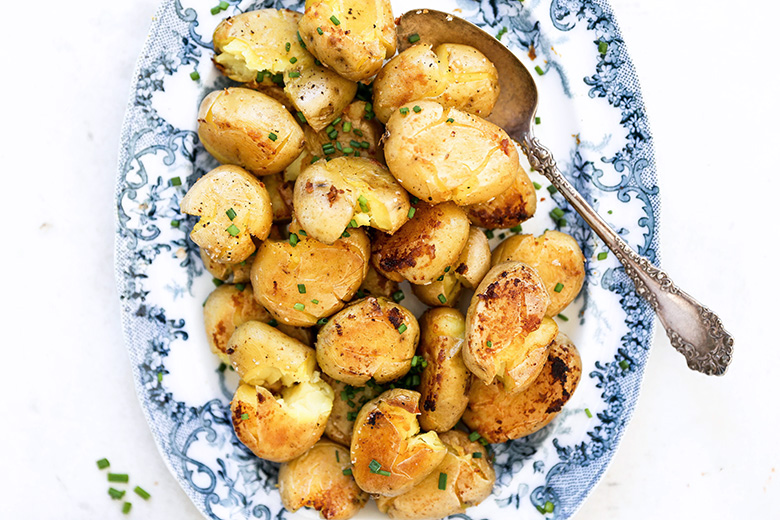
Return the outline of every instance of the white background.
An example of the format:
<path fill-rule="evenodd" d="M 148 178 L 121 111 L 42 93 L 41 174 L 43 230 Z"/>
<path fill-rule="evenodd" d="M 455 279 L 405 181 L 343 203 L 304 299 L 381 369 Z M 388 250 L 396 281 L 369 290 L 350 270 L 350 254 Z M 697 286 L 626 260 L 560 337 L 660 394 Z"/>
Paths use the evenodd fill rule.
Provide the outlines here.
<path fill-rule="evenodd" d="M 5 366 L 0 377 L 0 519 L 107 519 L 124 517 L 106 494 L 105 473 L 97 471 L 94 461 L 104 456 L 154 495 L 149 503 L 134 498 L 134 518 L 194 520 L 201 517 L 163 465 L 139 407 L 120 331 L 118 299 L 113 275 L 114 185 L 119 132 L 134 67 L 158 0 L 75 2 L 45 0 L 4 6 L 0 27 L 3 36 L 0 139 L 3 305 L 0 330 Z M 774 378 L 780 366 L 780 344 L 771 329 L 777 322 L 777 220 L 780 75 L 777 58 L 779 9 L 776 3 L 685 0 L 670 3 L 612 0 L 615 14 L 638 72 L 654 138 L 662 203 L 661 252 L 664 266 L 679 285 L 715 310 L 737 340 L 732 368 L 723 379 L 690 373 L 661 330 L 657 332 L 638 405 L 613 464 L 575 519 L 780 518 L 780 412 Z"/>

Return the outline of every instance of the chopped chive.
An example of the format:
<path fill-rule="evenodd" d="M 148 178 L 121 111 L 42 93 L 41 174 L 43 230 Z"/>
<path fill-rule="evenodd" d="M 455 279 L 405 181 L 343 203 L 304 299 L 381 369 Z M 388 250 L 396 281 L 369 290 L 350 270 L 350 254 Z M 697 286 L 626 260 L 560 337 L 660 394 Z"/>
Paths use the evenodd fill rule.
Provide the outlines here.
<path fill-rule="evenodd" d="M 337 462 L 340 462 L 340 458 L 338 450 L 335 450 L 335 453 Z"/>
<path fill-rule="evenodd" d="M 608 253 L 606 252 L 600 252 L 599 254 L 598 252 L 597 259 L 601 261 L 602 261 L 608 258 Z"/>
<path fill-rule="evenodd" d="M 108 490 L 108 494 L 110 495 L 112 499 L 118 500 L 122 498 L 125 495 L 126 491 L 124 490 L 118 490 L 112 487 L 111 486 Z"/>
<path fill-rule="evenodd" d="M 478 440 L 481 436 L 478 432 L 474 431 L 469 434 L 468 439 L 473 442 Z"/>
<path fill-rule="evenodd" d="M 373 458 L 369 464 L 369 468 L 372 473 L 376 473 L 377 471 L 381 469 L 381 464 L 377 461 Z"/>
<path fill-rule="evenodd" d="M 522 231 L 522 225 L 518 225 L 511 228 L 510 229 L 511 232 L 516 233 L 521 233 Z"/>
<path fill-rule="evenodd" d="M 413 218 L 416 212 L 416 208 L 412 207 L 411 206 L 408 212 L 408 218 L 411 219 Z"/>
<path fill-rule="evenodd" d="M 295 303 L 293 307 L 295 310 L 302 311 L 305 309 L 305 305 L 301 303 Z"/>
<path fill-rule="evenodd" d="M 190 76 L 193 81 L 198 81 L 200 78 L 200 76 L 198 72 L 196 71 L 194 71 L 190 73 Z"/>
<path fill-rule="evenodd" d="M 333 126 L 337 125 L 342 121 L 342 117 L 338 116 L 332 123 Z"/>
<path fill-rule="evenodd" d="M 598 50 L 601 55 L 605 55 L 607 52 L 608 48 L 608 44 L 604 41 L 600 41 L 598 45 Z"/>
<path fill-rule="evenodd" d="M 319 27 L 318 26 L 316 30 L 319 35 L 323 35 L 324 34 L 322 29 L 323 28 Z"/>
<path fill-rule="evenodd" d="M 354 128 L 353 131 L 354 134 L 360 137 L 364 136 L 363 135 L 363 131 L 358 128 Z"/>
<path fill-rule="evenodd" d="M 338 151 L 343 152 L 343 148 L 341 143 L 340 142 L 336 142 L 335 147 Z"/>
<path fill-rule="evenodd" d="M 399 112 L 403 115 L 407 115 L 409 112 L 409 108 L 407 107 L 401 107 L 399 110 Z"/>
<path fill-rule="evenodd" d="M 319 326 L 323 326 L 328 322 L 328 318 L 321 318 L 317 321 L 317 325 Z"/>
<path fill-rule="evenodd" d="M 389 471 L 380 469 L 380 470 L 377 471 L 376 474 L 387 477 L 391 476 L 391 474 Z"/>
<path fill-rule="evenodd" d="M 439 474 L 438 489 L 441 490 L 446 490 L 447 478 L 447 474 L 442 472 Z"/>
<path fill-rule="evenodd" d="M 319 300 L 315 299 L 312 299 L 311 302 L 312 303 L 316 305 L 320 303 Z"/>
<path fill-rule="evenodd" d="M 342 151 L 346 154 L 350 154 L 354 152 L 354 149 L 351 147 L 344 147 Z"/>
<path fill-rule="evenodd" d="M 447 266 L 444 270 L 445 273 L 449 272 L 451 270 L 451 266 Z"/>
<path fill-rule="evenodd" d="M 318 156 L 315 156 L 311 159 L 310 164 L 314 164 L 316 162 L 320 159 Z"/>
<path fill-rule="evenodd" d="M 302 38 L 299 31 L 296 32 L 297 39 L 302 48 L 305 49 L 307 48 L 305 43 Z"/>
<path fill-rule="evenodd" d="M 339 19 L 334 15 L 329 18 L 334 25 L 339 26 L 341 22 L 340 23 Z"/>
<path fill-rule="evenodd" d="M 276 141 L 278 137 L 275 133 L 271 132 L 272 133 L 269 133 L 268 137 L 270 140 L 275 142 Z"/>
<path fill-rule="evenodd" d="M 474 452 L 472 455 L 473 458 L 482 458 L 483 456 L 482 452 Z"/>
<path fill-rule="evenodd" d="M 297 110 L 296 115 L 300 121 L 300 122 L 304 124 L 308 122 L 307 121 L 304 114 L 300 111 L 298 111 Z"/>
<path fill-rule="evenodd" d="M 488 340 L 486 343 L 486 345 L 488 348 L 492 348 L 493 344 L 492 345 L 492 341 Z"/>
<path fill-rule="evenodd" d="M 508 33 L 508 29 L 505 25 L 498 33 L 496 37 L 496 39 L 500 41 L 504 34 Z"/>
<path fill-rule="evenodd" d="M 535 70 L 539 76 L 544 75 L 545 72 L 541 69 L 541 67 L 537 65 L 535 68 Z"/>
<path fill-rule="evenodd" d="M 224 0 L 221 0 L 218 5 L 219 8 L 224 11 L 225 10 L 227 10 L 229 6 L 228 2 Z"/>
<path fill-rule="evenodd" d="M 161 371 L 160 370 L 157 374 L 157 379 L 159 383 L 162 383 L 163 379 L 163 372 Z"/>
<path fill-rule="evenodd" d="M 392 297 L 395 302 L 398 303 L 404 299 L 405 295 L 403 291 L 401 290 L 394 292 L 392 296 Z"/>
<path fill-rule="evenodd" d="M 306 293 L 306 289 L 305 284 L 297 284 L 298 291 L 300 294 L 304 294 Z"/>
<path fill-rule="evenodd" d="M 398 329 L 399 334 L 403 334 L 407 329 L 407 327 L 406 325 L 402 323 L 398 328 L 397 331 Z"/>
<path fill-rule="evenodd" d="M 367 102 L 364 108 L 365 112 L 371 112 L 373 111 L 373 107 L 372 103 L 368 102 Z"/>
<path fill-rule="evenodd" d="M 366 141 L 361 141 L 360 145 L 362 149 L 363 148 L 366 149 L 370 148 L 370 143 Z"/>
<path fill-rule="evenodd" d="M 170 224 L 172 228 L 179 228 L 180 226 L 180 221 L 176 220 L 172 220 Z"/>
<path fill-rule="evenodd" d="M 289 72 L 289 77 L 292 78 L 296 78 L 300 77 L 301 73 L 298 71 L 293 71 Z"/>
<path fill-rule="evenodd" d="M 256 78 L 256 82 L 261 83 L 264 81 L 265 77 L 267 71 L 258 71 Z"/>
<path fill-rule="evenodd" d="M 285 47 L 285 51 L 288 52 L 291 50 L 291 44 L 290 42 L 286 42 Z"/>
<path fill-rule="evenodd" d="M 295 233 L 291 233 L 289 238 L 289 242 L 292 247 L 294 247 L 298 244 L 299 240 L 299 236 Z"/>
<path fill-rule="evenodd" d="M 130 502 L 124 502 L 126 503 L 122 504 L 122 514 L 126 514 L 124 515 L 130 514 L 130 511 L 133 507 L 133 503 L 132 505 Z"/>
<path fill-rule="evenodd" d="M 273 319 L 269 320 L 268 325 L 273 327 L 277 327 L 278 326 L 278 322 L 277 320 L 272 318 Z"/>
<path fill-rule="evenodd" d="M 629 364 L 628 361 L 624 360 L 619 361 L 619 365 L 623 370 L 627 370 L 629 368 Z"/>
<path fill-rule="evenodd" d="M 227 369 L 227 365 L 224 363 L 220 363 L 220 364 L 217 369 L 218 372 L 223 373 Z"/>
<path fill-rule="evenodd" d="M 551 513 L 553 512 L 555 507 L 553 503 L 550 501 L 546 501 L 546 502 L 544 505 L 544 509 L 546 513 Z"/>
<path fill-rule="evenodd" d="M 570 320 L 569 319 L 569 318 L 563 314 L 560 313 L 556 316 L 560 319 L 565 322 Z"/>
<path fill-rule="evenodd" d="M 447 303 L 447 299 L 445 295 L 443 294 L 439 294 L 438 296 L 438 300 L 443 304 Z"/>
<path fill-rule="evenodd" d="M 593 416 L 589 408 L 585 408 L 584 411 L 586 415 L 588 418 L 592 418 Z"/>
<path fill-rule="evenodd" d="M 416 198 L 418 197 L 412 195 L 410 198 L 410 200 L 411 204 L 415 204 L 419 203 L 419 198 Z"/>
<path fill-rule="evenodd" d="M 558 293 L 559 293 L 563 290 L 564 286 L 561 282 L 557 283 L 553 290 Z"/>
<path fill-rule="evenodd" d="M 485 234 L 488 239 L 493 239 L 494 237 L 494 233 L 493 231 L 488 229 L 488 230 L 485 231 Z"/>
<path fill-rule="evenodd" d="M 564 215 L 564 211 L 560 208 L 555 207 L 550 213 L 551 215 L 554 219 L 559 219 L 563 217 Z"/>
<path fill-rule="evenodd" d="M 215 278 L 213 278 L 212 281 L 214 285 L 218 287 L 222 285 L 224 283 L 222 280 Z"/>
<path fill-rule="evenodd" d="M 444 279 L 444 275 L 442 275 L 438 277 L 437 280 L 438 281 L 443 281 Z"/>
<path fill-rule="evenodd" d="M 272 83 L 273 82 L 280 85 L 284 82 L 283 76 L 282 72 L 277 74 L 271 76 Z"/>
<path fill-rule="evenodd" d="M 538 190 L 542 188 L 542 185 L 537 182 L 534 181 L 533 184 L 535 189 Z"/>
<path fill-rule="evenodd" d="M 242 283 L 237 283 L 239 284 L 235 284 L 235 288 L 239 291 L 242 292 L 246 287 L 246 285 Z"/>
<path fill-rule="evenodd" d="M 302 236 L 306 237 L 308 236 L 305 230 L 304 229 L 300 229 L 298 232 L 299 235 Z"/>
<path fill-rule="evenodd" d="M 361 143 L 355 140 L 350 140 L 350 145 L 355 148 L 359 148 L 361 147 Z"/>
<path fill-rule="evenodd" d="M 355 421 L 357 417 L 358 412 L 348 412 L 347 415 L 347 420 L 350 421 Z"/>
<path fill-rule="evenodd" d="M 219 14 L 222 10 L 219 6 L 215 6 L 210 9 L 211 14 L 214 15 Z"/>
<path fill-rule="evenodd" d="M 129 481 L 129 477 L 127 474 L 109 473 L 108 474 L 108 481 L 111 482 L 125 482 L 125 483 Z"/>
<path fill-rule="evenodd" d="M 418 113 L 422 111 L 422 109 L 419 105 L 415 105 L 412 110 L 416 113 Z"/>
<path fill-rule="evenodd" d="M 541 121 L 540 117 L 536 116 L 535 119 L 535 124 L 538 125 L 542 122 Z"/>
<path fill-rule="evenodd" d="M 235 224 L 231 224 L 226 230 L 231 236 L 236 237 L 240 234 L 240 230 L 239 229 Z"/>
<path fill-rule="evenodd" d="M 419 41 L 420 39 L 420 38 L 419 34 L 415 33 L 416 34 L 413 34 L 408 37 L 408 41 L 411 43 L 415 43 Z"/>
<path fill-rule="evenodd" d="M 351 235 L 345 230 L 342 234 L 342 238 L 349 238 Z"/>
<path fill-rule="evenodd" d="M 243 413 L 240 417 L 241 420 L 244 421 L 248 420 L 249 418 L 249 414 L 247 413 Z"/>
<path fill-rule="evenodd" d="M 173 186 L 181 186 L 182 184 L 181 178 L 177 176 L 170 179 L 170 185 Z"/>
<path fill-rule="evenodd" d="M 352 123 L 348 121 L 346 121 L 345 123 L 344 121 L 342 128 L 343 132 L 348 133 L 352 130 Z"/>
<path fill-rule="evenodd" d="M 612 210 L 608 210 L 607 213 L 611 215 L 613 214 L 613 211 Z"/>
<path fill-rule="evenodd" d="M 343 475 L 347 476 L 351 476 L 352 474 L 352 470 L 351 468 L 347 468 L 342 471 Z"/>
<path fill-rule="evenodd" d="M 369 208 L 367 199 L 362 195 L 361 194 L 358 198 L 358 202 L 363 213 L 367 213 L 369 212 Z"/>
<path fill-rule="evenodd" d="M 545 514 L 546 513 L 544 507 L 540 505 L 537 505 L 536 508 L 541 514 Z"/>
<path fill-rule="evenodd" d="M 558 191 L 556 187 L 552 185 L 551 185 L 547 187 L 547 191 L 551 194 L 555 194 Z"/>
<path fill-rule="evenodd" d="M 230 208 L 226 213 L 228 217 L 231 221 L 234 220 L 237 215 L 234 209 L 232 208 Z"/>
<path fill-rule="evenodd" d="M 151 496 L 149 493 L 139 486 L 134 487 L 134 492 L 138 495 L 145 500 L 148 500 Z"/>
<path fill-rule="evenodd" d="M 448 118 L 445 122 L 451 124 L 455 122 L 456 121 L 452 118 Z"/>
<path fill-rule="evenodd" d="M 348 227 L 357 228 L 358 226 L 358 225 L 355 219 L 353 219 L 349 221 Z"/>
<path fill-rule="evenodd" d="M 335 140 L 338 136 L 338 131 L 334 129 L 334 130 L 331 131 L 327 133 L 328 137 L 333 140 L 334 138 Z"/>
<path fill-rule="evenodd" d="M 99 469 L 104 469 L 110 466 L 110 462 L 105 458 L 104 458 L 97 461 L 97 465 Z"/>
<path fill-rule="evenodd" d="M 482 445 L 487 447 L 489 443 L 488 442 L 484 437 L 479 437 L 481 438 L 477 441 Z"/>

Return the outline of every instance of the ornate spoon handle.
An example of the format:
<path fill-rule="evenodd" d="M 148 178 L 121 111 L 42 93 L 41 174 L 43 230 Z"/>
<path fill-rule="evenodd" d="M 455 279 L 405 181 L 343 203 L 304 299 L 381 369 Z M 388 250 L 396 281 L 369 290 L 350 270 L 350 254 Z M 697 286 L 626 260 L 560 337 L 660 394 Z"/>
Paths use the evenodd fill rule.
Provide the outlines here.
<path fill-rule="evenodd" d="M 635 285 L 637 293 L 649 302 L 660 319 L 674 348 L 684 355 L 690 369 L 709 375 L 723 375 L 731 360 L 734 339 L 723 327 L 719 318 L 711 311 L 675 285 L 665 272 L 653 266 L 648 259 L 637 254 L 595 211 L 566 179 L 558 169 L 550 151 L 541 145 L 537 139 L 527 136 L 521 145 L 529 159 L 531 166 L 545 175 L 605 243 L 616 256 Z"/>

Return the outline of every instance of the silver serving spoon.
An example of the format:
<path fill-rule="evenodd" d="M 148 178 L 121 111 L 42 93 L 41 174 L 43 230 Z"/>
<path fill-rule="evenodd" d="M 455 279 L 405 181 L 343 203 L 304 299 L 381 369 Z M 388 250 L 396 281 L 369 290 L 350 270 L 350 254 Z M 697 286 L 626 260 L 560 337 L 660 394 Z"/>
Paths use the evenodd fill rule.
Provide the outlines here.
<path fill-rule="evenodd" d="M 684 355 L 690 368 L 711 375 L 723 375 L 731 360 L 734 339 L 723 327 L 717 316 L 686 293 L 676 287 L 666 273 L 652 265 L 648 259 L 640 256 L 601 218 L 560 172 L 550 151 L 541 145 L 531 131 L 538 100 L 538 92 L 532 76 L 520 61 L 494 37 L 469 22 L 450 14 L 433 10 L 421 9 L 407 12 L 398 19 L 397 33 L 399 53 L 412 45 L 408 38 L 413 35 L 419 35 L 419 42 L 435 46 L 442 43 L 460 43 L 475 47 L 493 62 L 499 72 L 500 96 L 494 109 L 488 120 L 502 127 L 523 149 L 532 167 L 546 176 L 617 257 L 636 286 L 637 293 L 645 298 L 654 309 L 666 331 L 673 347 Z"/>

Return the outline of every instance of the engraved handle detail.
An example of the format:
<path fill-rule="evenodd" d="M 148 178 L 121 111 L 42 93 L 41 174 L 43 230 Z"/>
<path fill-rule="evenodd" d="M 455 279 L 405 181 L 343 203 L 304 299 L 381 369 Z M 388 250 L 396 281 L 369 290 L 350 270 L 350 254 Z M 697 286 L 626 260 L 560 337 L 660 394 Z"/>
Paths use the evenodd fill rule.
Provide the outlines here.
<path fill-rule="evenodd" d="M 560 172 L 550 151 L 540 144 L 536 138 L 528 136 L 520 144 L 527 156 L 532 167 L 544 174 L 573 207 L 593 229 L 616 256 L 635 285 L 637 293 L 650 303 L 665 329 L 673 347 L 685 356 L 690 369 L 709 375 L 723 375 L 730 364 L 733 348 L 733 338 L 723 327 L 720 319 L 709 309 L 678 288 L 665 272 L 652 265 L 649 260 L 636 253 L 593 209 Z"/>

